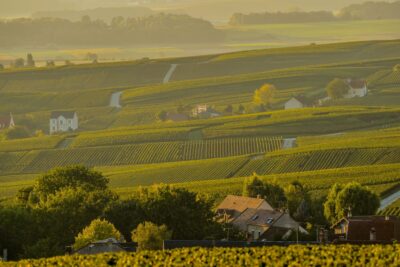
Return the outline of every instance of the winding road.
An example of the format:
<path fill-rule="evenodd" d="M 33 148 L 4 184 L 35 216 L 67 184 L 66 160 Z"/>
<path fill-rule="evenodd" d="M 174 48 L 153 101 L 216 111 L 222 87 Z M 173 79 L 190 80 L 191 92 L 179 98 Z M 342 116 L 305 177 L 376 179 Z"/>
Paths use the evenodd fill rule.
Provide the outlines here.
<path fill-rule="evenodd" d="M 381 200 L 381 204 L 379 210 L 379 211 L 383 210 L 392 204 L 397 200 L 400 198 L 400 190 L 392 194 Z"/>
<path fill-rule="evenodd" d="M 169 70 L 165 76 L 163 80 L 164 85 L 165 84 L 169 82 L 171 80 L 172 76 L 174 73 L 178 65 L 179 64 L 171 64 L 171 66 Z"/>

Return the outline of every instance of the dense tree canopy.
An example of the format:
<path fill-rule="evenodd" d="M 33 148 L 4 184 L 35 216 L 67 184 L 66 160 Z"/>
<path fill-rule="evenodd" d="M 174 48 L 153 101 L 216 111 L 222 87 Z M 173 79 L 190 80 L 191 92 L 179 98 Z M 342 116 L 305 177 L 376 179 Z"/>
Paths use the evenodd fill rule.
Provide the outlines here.
<path fill-rule="evenodd" d="M 214 28 L 211 23 L 201 19 L 196 19 L 186 15 L 157 14 L 152 16 L 137 18 L 126 18 L 120 17 L 114 18 L 110 24 L 100 20 L 92 20 L 87 16 L 83 17 L 81 21 L 73 22 L 68 20 L 55 18 L 40 18 L 36 19 L 26 18 L 0 21 L 0 35 L 2 39 L 0 46 L 7 47 L 35 45 L 81 45 L 124 45 L 158 43 L 187 43 L 210 42 L 220 41 L 223 37 L 220 31 Z"/>
<path fill-rule="evenodd" d="M 371 215 L 375 214 L 380 205 L 380 201 L 378 196 L 367 188 L 363 187 L 357 183 L 350 183 L 344 186 L 338 185 L 337 184 L 332 187 L 324 204 L 324 213 L 328 221 L 333 223 L 342 218 L 346 216 L 350 213 L 354 216 L 361 215 Z"/>
<path fill-rule="evenodd" d="M 349 87 L 344 80 L 336 78 L 327 85 L 326 89 L 328 96 L 332 98 L 333 99 L 337 99 L 341 98 L 349 91 Z"/>
<path fill-rule="evenodd" d="M 276 92 L 276 88 L 274 85 L 270 84 L 265 84 L 255 91 L 253 101 L 255 102 L 254 103 L 262 105 L 270 106 L 274 98 Z"/>
<path fill-rule="evenodd" d="M 132 233 L 132 240 L 138 243 L 138 250 L 158 250 L 163 248 L 163 241 L 170 239 L 172 235 L 170 231 L 168 230 L 167 226 L 163 225 L 159 226 L 150 222 L 145 222 L 139 225 Z"/>
<path fill-rule="evenodd" d="M 257 197 L 259 196 L 263 198 L 271 205 L 275 208 L 281 208 L 286 206 L 286 199 L 284 191 L 279 185 L 273 182 L 268 182 L 264 181 L 257 177 L 258 176 L 253 175 L 253 176 L 245 179 L 243 191 L 243 196 L 253 197 Z"/>
<path fill-rule="evenodd" d="M 83 247 L 93 242 L 110 238 L 114 238 L 122 243 L 124 240 L 124 238 L 118 230 L 116 229 L 114 225 L 109 222 L 105 220 L 99 219 L 95 219 L 86 227 L 82 230 L 75 239 L 74 248 L 75 250 Z"/>
<path fill-rule="evenodd" d="M 311 199 L 309 194 L 307 190 L 303 186 L 300 182 L 295 181 L 286 186 L 284 190 L 287 201 L 287 205 L 290 215 L 294 217 L 296 220 L 305 222 L 303 221 L 307 220 L 311 215 L 311 206 L 310 208 Z"/>
<path fill-rule="evenodd" d="M 38 178 L 33 189 L 34 194 L 36 194 L 39 198 L 43 197 L 45 198 L 50 195 L 56 193 L 62 189 L 67 188 L 82 188 L 86 191 L 106 190 L 109 182 L 109 180 L 100 173 L 89 169 L 83 166 L 74 166 L 72 167 L 58 168 L 54 169 L 43 175 Z"/>

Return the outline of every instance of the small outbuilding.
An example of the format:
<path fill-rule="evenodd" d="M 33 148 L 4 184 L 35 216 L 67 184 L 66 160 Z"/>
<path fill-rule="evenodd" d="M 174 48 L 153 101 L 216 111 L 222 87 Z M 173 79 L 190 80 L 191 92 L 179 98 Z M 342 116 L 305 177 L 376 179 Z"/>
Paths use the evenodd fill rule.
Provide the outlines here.
<path fill-rule="evenodd" d="M 286 102 L 284 106 L 285 108 L 285 110 L 292 109 L 297 109 L 301 108 L 308 107 L 312 106 L 312 101 L 303 96 L 296 96 L 294 97 L 293 97 Z"/>
<path fill-rule="evenodd" d="M 346 241 L 390 241 L 400 241 L 400 219 L 395 216 L 354 216 L 350 217 L 347 217 L 340 220 L 335 224 L 332 227 L 333 232 L 335 240 Z"/>

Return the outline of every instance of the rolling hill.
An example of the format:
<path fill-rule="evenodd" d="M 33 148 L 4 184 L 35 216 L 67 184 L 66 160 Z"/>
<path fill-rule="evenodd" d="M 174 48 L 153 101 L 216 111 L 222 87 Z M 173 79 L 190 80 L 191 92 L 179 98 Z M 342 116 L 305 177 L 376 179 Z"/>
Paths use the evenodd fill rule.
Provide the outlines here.
<path fill-rule="evenodd" d="M 334 182 L 360 181 L 382 195 L 399 185 L 398 171 L 400 162 L 399 128 L 400 124 L 400 81 L 396 66 L 400 60 L 399 41 L 370 41 L 262 50 L 184 58 L 175 58 L 117 63 L 107 63 L 2 71 L 0 75 L 0 113 L 13 113 L 17 124 L 27 124 L 47 132 L 49 114 L 54 110 L 77 110 L 80 120 L 80 130 L 74 133 L 0 141 L 0 198 L 9 197 L 21 188 L 32 184 L 34 177 L 55 167 L 82 164 L 104 172 L 110 179 L 112 187 L 122 195 L 127 195 L 139 186 L 146 186 L 156 183 L 169 183 L 220 196 L 226 193 L 240 192 L 244 178 L 255 173 L 268 179 L 276 179 L 283 184 L 298 179 L 317 196 L 323 195 Z M 363 98 L 336 100 L 324 106 L 306 108 L 299 110 L 282 110 L 284 102 L 294 96 L 302 94 L 315 101 L 326 96 L 325 87 L 333 78 L 355 78 L 368 80 L 369 95 Z M 229 105 L 233 106 L 234 113 L 211 119 L 196 119 L 180 122 L 161 122 L 157 115 L 162 111 L 174 112 L 181 106 L 193 106 L 205 103 L 222 112 Z M 270 111 L 252 111 L 253 91 L 265 83 L 274 84 L 278 89 Z M 122 108 L 109 107 L 111 95 L 116 92 L 122 92 L 121 102 Z M 244 115 L 237 112 L 239 105 L 247 107 Z"/>

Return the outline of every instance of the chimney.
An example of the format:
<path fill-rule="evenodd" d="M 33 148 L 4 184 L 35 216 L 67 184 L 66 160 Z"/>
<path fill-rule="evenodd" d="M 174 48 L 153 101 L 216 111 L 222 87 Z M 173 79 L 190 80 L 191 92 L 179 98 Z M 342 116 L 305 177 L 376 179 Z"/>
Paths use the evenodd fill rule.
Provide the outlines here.
<path fill-rule="evenodd" d="M 7 249 L 3 249 L 3 259 L 2 259 L 5 263 L 8 259 L 8 253 Z"/>
<path fill-rule="evenodd" d="M 261 199 L 261 195 L 259 193 L 257 196 L 257 199 Z"/>

